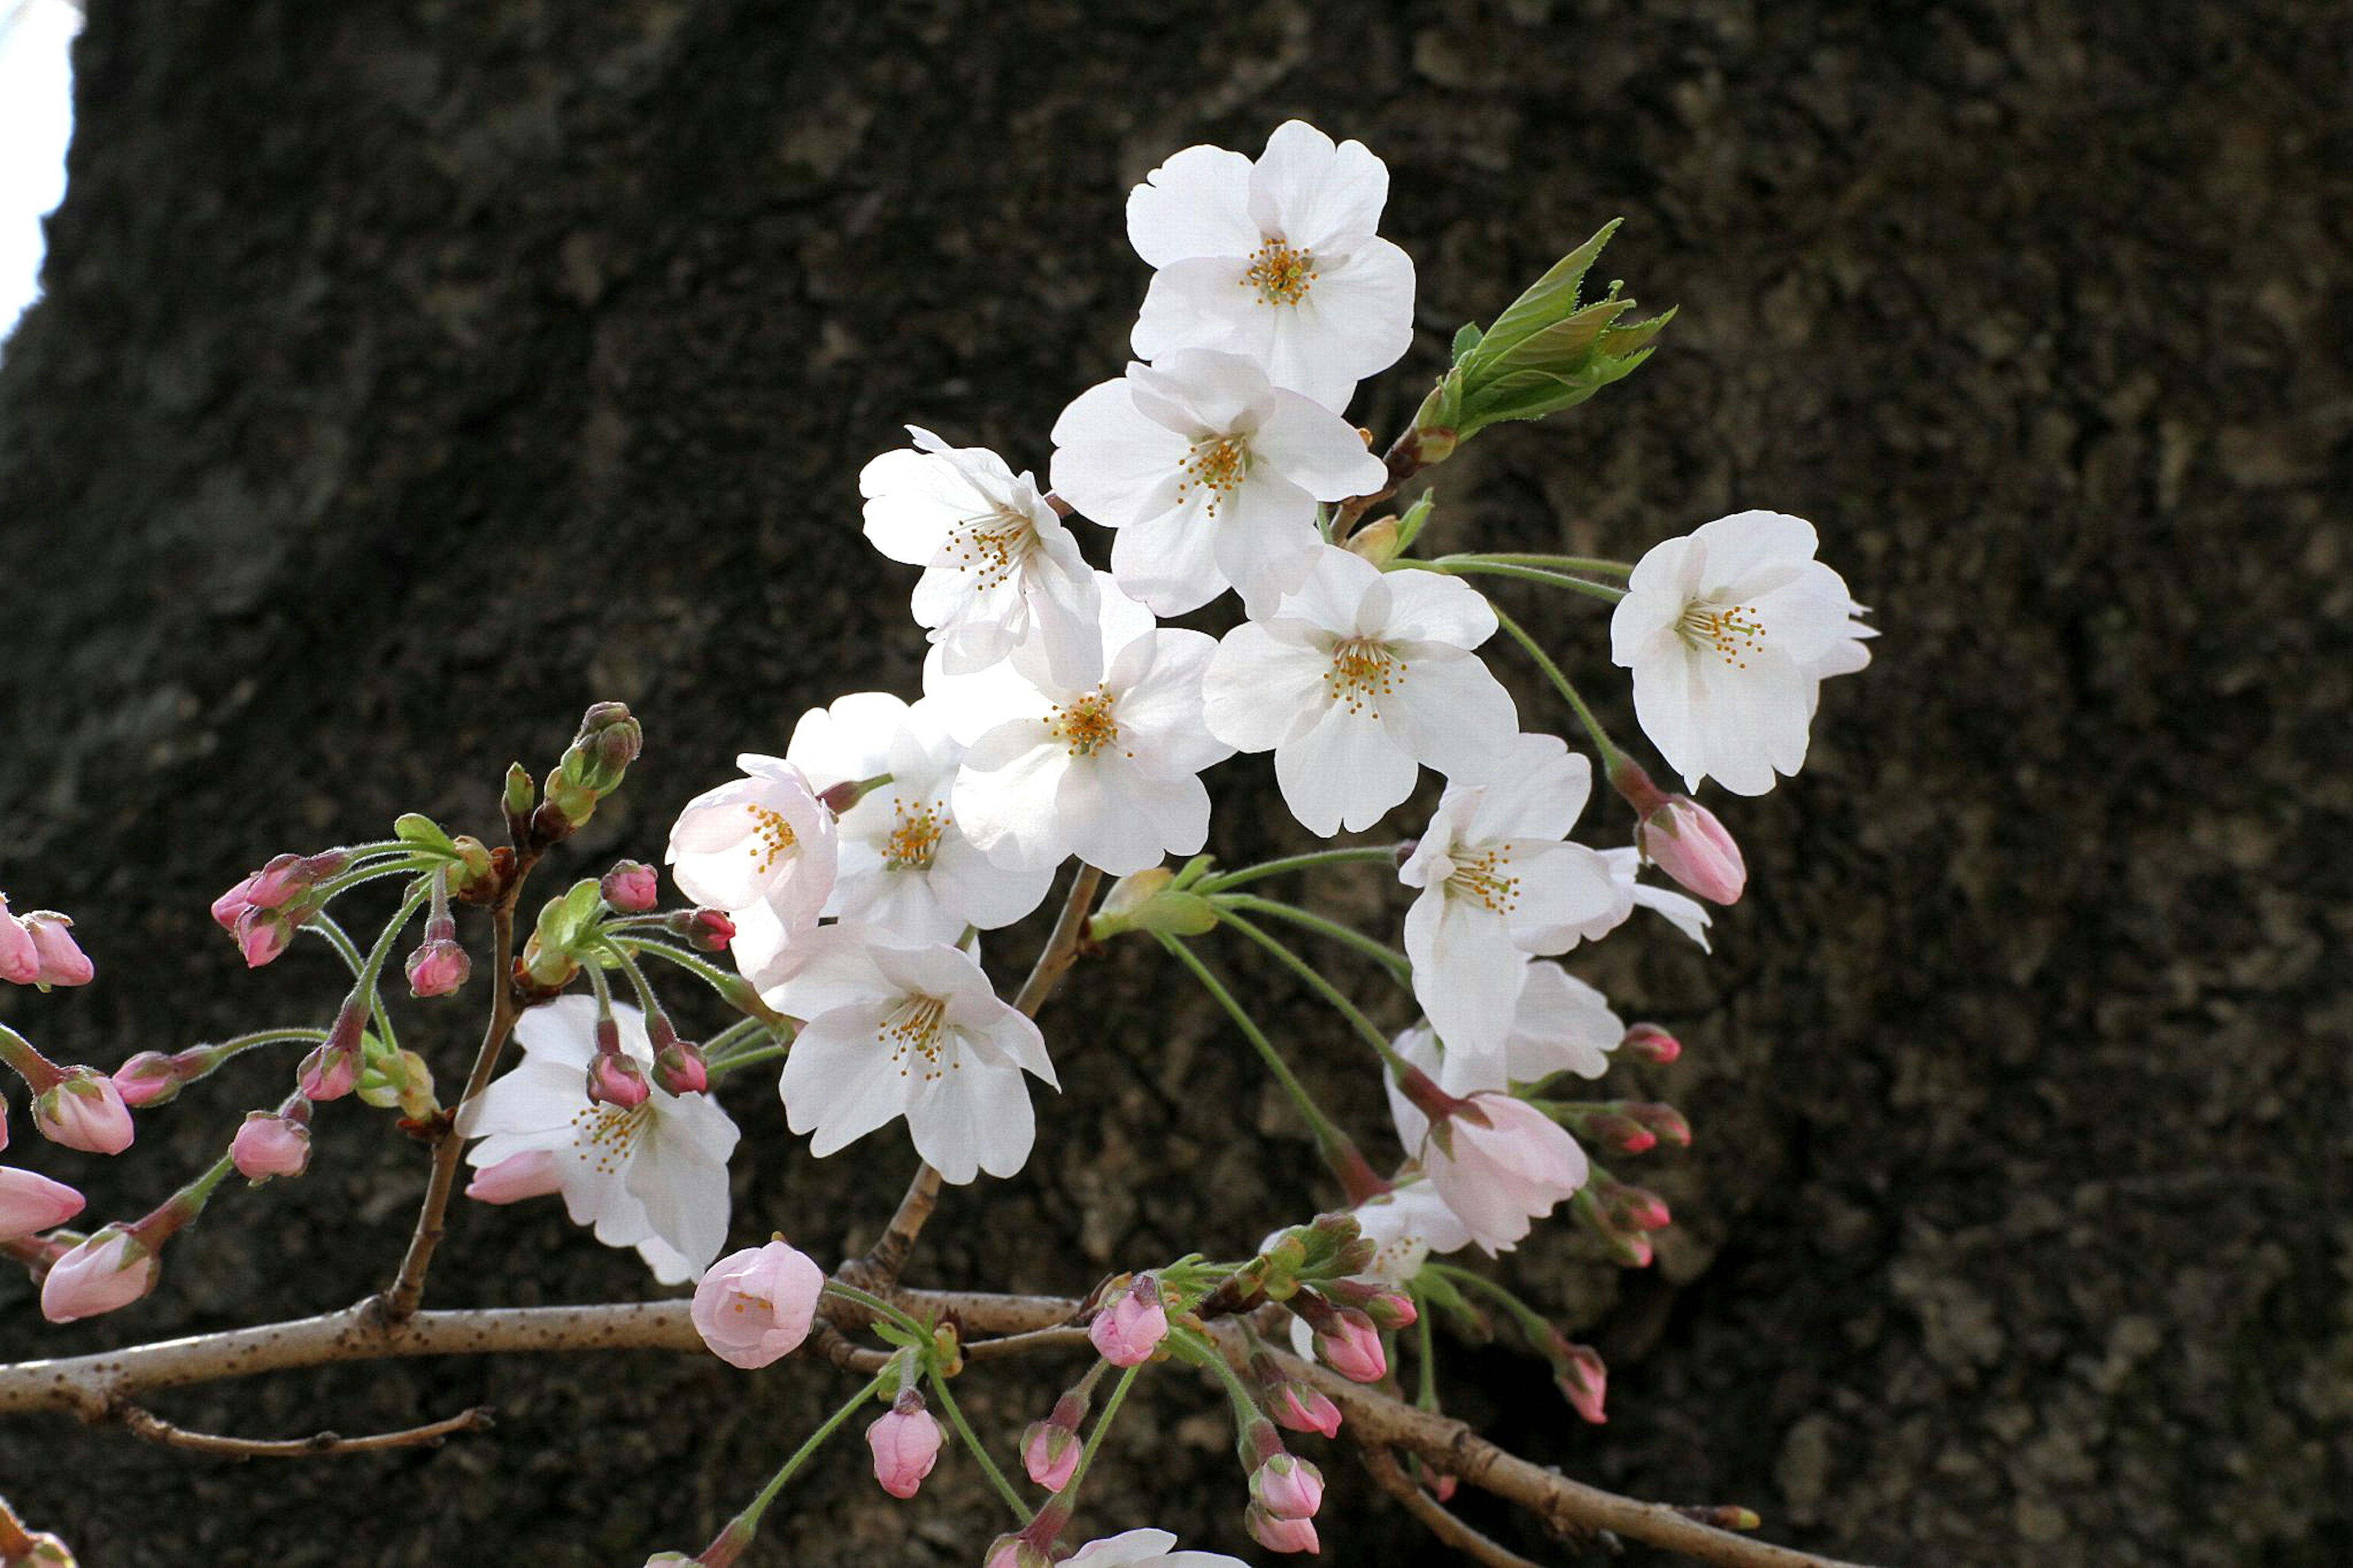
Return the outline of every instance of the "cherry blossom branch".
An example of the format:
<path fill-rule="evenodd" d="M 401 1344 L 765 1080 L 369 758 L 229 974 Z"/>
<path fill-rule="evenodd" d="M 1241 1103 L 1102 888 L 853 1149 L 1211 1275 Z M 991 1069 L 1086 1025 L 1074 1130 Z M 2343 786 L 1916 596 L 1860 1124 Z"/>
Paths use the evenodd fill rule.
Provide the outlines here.
<path fill-rule="evenodd" d="M 514 910 L 536 855 L 519 852 L 512 875 L 493 907 L 492 1011 L 459 1104 L 438 1120 L 434 1135 L 432 1168 L 414 1233 L 390 1290 L 374 1302 L 387 1325 L 397 1326 L 417 1312 L 433 1254 L 446 1230 L 446 1215 L 465 1140 L 457 1131 L 457 1116 L 483 1092 L 494 1073 L 499 1056 L 519 1016 L 512 970 Z"/>
<path fill-rule="evenodd" d="M 1095 867 L 1081 864 L 1047 942 L 1012 1003 L 1017 1011 L 1034 1019 L 1062 975 L 1076 960 L 1103 873 Z M 855 1283 L 870 1288 L 887 1287 L 895 1280 L 921 1232 L 935 1208 L 942 1184 L 941 1174 L 927 1163 L 920 1165 L 885 1231 L 863 1258 L 844 1270 Z"/>
<path fill-rule="evenodd" d="M 411 1447 L 438 1447 L 451 1435 L 489 1429 L 494 1423 L 489 1406 L 474 1406 L 452 1417 L 397 1431 L 349 1438 L 327 1430 L 301 1439 L 248 1439 L 204 1433 L 180 1427 L 135 1405 L 118 1405 L 115 1418 L 136 1436 L 160 1445 L 228 1457 L 295 1458 L 329 1457 Z"/>
<path fill-rule="evenodd" d="M 1361 1447 L 1359 1458 L 1378 1486 L 1398 1500 L 1440 1541 L 1490 1568 L 1535 1568 L 1535 1564 L 1500 1544 L 1455 1516 L 1414 1483 L 1388 1449 Z"/>
<path fill-rule="evenodd" d="M 1383 458 L 1388 472 L 1388 481 L 1378 489 L 1341 501 L 1333 517 L 1330 538 L 1336 544 L 1345 544 L 1356 525 L 1371 507 L 1394 495 L 1402 484 L 1425 467 L 1421 430 L 1411 426 L 1396 438 Z M 1448 452 L 1451 450 L 1453 438 L 1451 432 L 1444 432 Z"/>

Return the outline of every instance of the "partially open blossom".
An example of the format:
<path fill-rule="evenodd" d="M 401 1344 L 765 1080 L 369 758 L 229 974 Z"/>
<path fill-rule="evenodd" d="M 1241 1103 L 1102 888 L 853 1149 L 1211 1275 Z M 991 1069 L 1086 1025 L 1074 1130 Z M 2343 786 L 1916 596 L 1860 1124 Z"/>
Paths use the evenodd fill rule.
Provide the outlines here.
<path fill-rule="evenodd" d="M 94 978 L 94 966 L 71 936 L 72 922 L 67 916 L 47 910 L 35 910 L 21 918 L 22 927 L 28 934 L 37 961 L 30 983 L 42 987 L 83 985 Z M 16 918 L 6 914 L 4 905 L 0 905 L 0 924 Z"/>
<path fill-rule="evenodd" d="M 110 1078 L 86 1067 L 67 1068 L 67 1077 L 35 1097 L 32 1112 L 37 1131 L 53 1142 L 85 1152 L 110 1155 L 119 1153 L 132 1142 L 136 1131 L 121 1092 Z"/>
<path fill-rule="evenodd" d="M 1314 1344 L 1319 1360 L 1351 1381 L 1368 1384 L 1379 1381 L 1387 1373 L 1386 1356 L 1377 1329 L 1369 1318 L 1360 1311 L 1344 1309 L 1334 1313 L 1327 1321 L 1315 1324 Z"/>
<path fill-rule="evenodd" d="M 773 1240 L 763 1247 L 737 1251 L 715 1262 L 696 1287 L 691 1308 L 692 1321 L 707 1347 L 721 1359 L 745 1370 L 765 1366 L 793 1352 L 807 1338 L 825 1286 L 825 1273 L 808 1256 L 781 1240 Z"/>
<path fill-rule="evenodd" d="M 1186 148 L 1156 168 L 1129 195 L 1127 216 L 1130 242 L 1155 270 L 1132 338 L 1135 353 L 1153 360 L 1184 348 L 1218 349 L 1249 355 L 1271 379 L 1337 412 L 1345 407 L 1358 380 L 1393 364 L 1411 342 L 1415 273 L 1404 250 L 1376 234 L 1389 186 L 1387 167 L 1358 141 L 1337 144 L 1313 125 L 1294 120 L 1277 127 L 1260 159 L 1207 145 Z"/>
<path fill-rule="evenodd" d="M 1814 559 L 1817 533 L 1804 520 L 1767 510 L 1727 516 L 1652 547 L 1635 566 L 1611 619 L 1612 660 L 1631 670 L 1636 713 L 1645 734 L 1694 790 L 1709 776 L 1738 795 L 1757 795 L 1771 790 L 1778 774 L 1795 774 L 1804 763 L 1819 685 L 1825 676 L 1861 668 L 1869 658 L 1862 641 L 1876 633 L 1853 617 L 1862 613 L 1837 572 Z"/>
<path fill-rule="evenodd" d="M 1239 1560 L 1219 1553 L 1173 1551 L 1177 1540 L 1173 1533 L 1159 1530 L 1141 1529 L 1090 1542 L 1064 1561 L 1063 1568 L 1246 1568 Z M 1041 1564 L 1028 1558 L 1002 1563 L 992 1553 L 987 1568 L 1041 1568 Z"/>
<path fill-rule="evenodd" d="M 21 984 L 32 984 L 40 968 L 40 959 L 30 931 L 19 919 L 9 912 L 5 895 L 0 895 L 0 981 Z"/>
<path fill-rule="evenodd" d="M 731 1203 L 725 1165 L 740 1135 L 733 1121 L 708 1094 L 672 1095 L 657 1086 L 635 1107 L 588 1104 L 583 1076 L 596 1053 L 595 999 L 575 994 L 528 1009 L 515 1026 L 525 1059 L 463 1107 L 457 1125 L 461 1135 L 480 1140 L 467 1153 L 485 1201 L 508 1202 L 545 1190 L 548 1172 L 516 1157 L 534 1153 L 547 1156 L 573 1223 L 592 1226 L 598 1240 L 610 1247 L 634 1247 L 664 1284 L 697 1278 L 718 1255 L 726 1237 Z M 617 1003 L 613 1008 L 621 1050 L 641 1065 L 654 1054 L 639 1010 Z"/>
<path fill-rule="evenodd" d="M 468 1198 L 498 1205 L 557 1193 L 562 1187 L 562 1177 L 553 1152 L 543 1149 L 515 1154 L 478 1170 L 463 1192 Z"/>
<path fill-rule="evenodd" d="M 428 938 L 412 953 L 406 963 L 406 973 L 413 995 L 421 999 L 453 994 L 464 984 L 470 973 L 470 962 L 463 947 L 448 938 Z"/>
<path fill-rule="evenodd" d="M 924 1407 L 921 1395 L 911 1389 L 902 1394 L 892 1409 L 869 1426 L 866 1436 L 872 1457 L 874 1475 L 885 1491 L 900 1499 L 913 1498 L 935 1464 L 944 1439 L 940 1424 Z"/>
<path fill-rule="evenodd" d="M 1605 1424 L 1604 1404 L 1607 1387 L 1607 1366 L 1593 1348 L 1559 1340 L 1552 1351 L 1556 1384 L 1583 1420 L 1595 1424 Z"/>
<path fill-rule="evenodd" d="M 1518 733 L 1516 706 L 1472 650 L 1493 635 L 1498 623 L 1486 600 L 1461 580 L 1423 572 L 1384 573 L 1353 552 L 1325 546 L 1303 585 L 1282 596 L 1271 616 L 1244 622 L 1225 634 L 1205 679 L 1205 717 L 1212 734 L 1245 752 L 1273 751 L 1277 779 L 1286 804 L 1301 824 L 1320 836 L 1366 829 L 1409 796 L 1424 764 L 1454 778 L 1476 782 L 1491 774 Z"/>
<path fill-rule="evenodd" d="M 1274 385 L 1263 369 L 1241 355 L 1182 348 L 1085 391 L 1062 412 L 1053 428 L 1052 478 L 1057 493 L 1095 522 L 1118 531 L 1112 550 L 1113 574 L 1124 591 L 1162 616 L 1181 616 L 1234 586 L 1255 615 L 1304 580 L 1324 544 L 1316 525 L 1317 504 L 1377 491 L 1388 482 L 1386 466 L 1339 416 L 1304 395 Z"/>
<path fill-rule="evenodd" d="M 308 1128 L 291 1115 L 256 1110 L 248 1113 L 231 1142 L 230 1154 L 237 1170 L 255 1184 L 278 1176 L 300 1176 L 307 1167 L 311 1152 L 311 1135 Z"/>
<path fill-rule="evenodd" d="M 1323 1477 L 1318 1467 L 1287 1453 L 1278 1453 L 1266 1459 L 1250 1474 L 1250 1489 L 1253 1500 L 1269 1514 L 1280 1520 L 1304 1520 L 1313 1518 L 1320 1509 L 1324 1489 Z"/>
<path fill-rule="evenodd" d="M 153 1289 L 161 1274 L 156 1254 L 120 1226 L 110 1226 L 85 1239 L 52 1264 L 43 1282 L 39 1307 L 48 1321 L 62 1323 L 111 1311 L 138 1300 Z"/>
<path fill-rule="evenodd" d="M 1033 1423 L 1024 1433 L 1023 1450 L 1024 1468 L 1030 1480 L 1050 1491 L 1061 1491 L 1074 1475 L 1084 1447 L 1079 1433 L 1072 1428 L 1050 1422 Z"/>
<path fill-rule="evenodd" d="M 617 863 L 600 880 L 600 894 L 607 904 L 621 913 L 640 913 L 652 910 L 658 902 L 659 895 L 659 874 L 655 868 L 641 862 L 625 859 Z"/>
<path fill-rule="evenodd" d="M 836 822 L 799 768 L 779 758 L 746 752 L 735 760 L 745 776 L 702 794 L 685 806 L 670 833 L 667 856 L 676 883 L 687 898 L 732 916 L 739 941 L 759 950 L 750 963 L 760 963 L 815 926 L 834 885 L 837 868 Z"/>
<path fill-rule="evenodd" d="M 1532 1223 L 1583 1187 L 1589 1171 L 1587 1157 L 1572 1137 L 1543 1111 L 1505 1093 L 1482 1092 L 1460 1102 L 1452 1114 L 1434 1119 L 1419 1150 L 1420 1163 L 1448 1205 L 1472 1234 L 1474 1242 L 1491 1254 L 1526 1237 Z"/>
<path fill-rule="evenodd" d="M 1121 1293 L 1099 1310 L 1089 1329 L 1089 1340 L 1106 1361 L 1124 1368 L 1147 1361 L 1168 1331 L 1169 1324 L 1156 1278 L 1148 1274 L 1138 1277 L 1130 1289 Z"/>
<path fill-rule="evenodd" d="M 913 609 L 950 673 L 967 673 L 997 664 L 1018 647 L 1030 646 L 1064 682 L 1082 686 L 1100 677 L 1092 631 L 1096 618 L 1097 581 L 1069 530 L 1027 471 L 1017 474 L 993 450 L 952 447 L 929 430 L 909 426 L 915 449 L 888 452 L 869 462 L 860 475 L 866 537 L 890 559 L 925 568 L 913 594 Z"/>
<path fill-rule="evenodd" d="M 29 1171 L 0 1166 L 0 1241 L 18 1240 L 61 1224 L 81 1211 L 86 1201 L 77 1190 Z"/>
<path fill-rule="evenodd" d="M 1336 1437 L 1343 1423 L 1342 1411 L 1330 1398 L 1310 1385 L 1288 1380 L 1272 1392 L 1268 1401 L 1268 1413 L 1279 1425 L 1296 1432 L 1317 1432 L 1328 1438 Z"/>
<path fill-rule="evenodd" d="M 1302 1552 L 1314 1554 L 1320 1552 L 1320 1542 L 1312 1521 L 1306 1519 L 1285 1519 L 1275 1516 L 1256 1502 L 1245 1510 L 1245 1528 L 1253 1540 L 1270 1551 L 1283 1553 Z"/>

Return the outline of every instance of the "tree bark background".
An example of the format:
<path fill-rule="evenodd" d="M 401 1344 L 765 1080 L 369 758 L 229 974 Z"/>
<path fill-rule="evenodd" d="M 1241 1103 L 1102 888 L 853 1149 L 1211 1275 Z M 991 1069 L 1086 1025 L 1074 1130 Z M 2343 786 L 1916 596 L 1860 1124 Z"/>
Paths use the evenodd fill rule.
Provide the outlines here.
<path fill-rule="evenodd" d="M 1395 176 L 1387 225 L 1421 269 L 1419 342 L 1355 411 L 1386 438 L 1441 363 L 1446 342 L 1612 215 L 1629 218 L 1601 270 L 1678 317 L 1652 363 L 1569 416 L 1484 436 L 1437 476 L 1445 542 L 1625 553 L 1744 506 L 1801 512 L 1886 632 L 1870 673 L 1830 686 L 1807 771 L 1761 802 L 1725 804 L 1754 874 L 1706 963 L 1641 922 L 1575 966 L 1690 1047 L 1657 1087 L 1691 1110 L 1700 1143 L 1655 1178 L 1680 1220 L 1651 1273 L 1598 1268 L 1558 1228 L 1505 1267 L 1610 1356 L 1610 1424 L 1586 1427 L 1512 1354 L 1457 1349 L 1449 1398 L 1503 1441 L 1589 1480 L 1675 1501 L 1745 1501 L 1792 1543 L 1907 1563 L 2327 1564 L 2353 1553 L 2353 1245 L 2344 881 L 2353 586 L 2337 498 L 2353 483 L 2351 26 L 2342 5 L 1557 4 L 767 6 L 715 0 L 90 4 L 70 178 L 38 305 L 0 368 L 1 886 L 77 916 L 100 984 L 0 1008 L 56 1056 L 106 1063 L 269 1022 L 324 1022 L 336 989 L 322 951 L 249 976 L 205 918 L 207 900 L 271 852 L 372 837 L 403 808 L 488 834 L 505 763 L 548 766 L 588 700 L 625 699 L 646 721 L 647 756 L 571 866 L 657 854 L 675 808 L 840 690 L 915 686 L 910 580 L 859 538 L 855 472 L 911 419 L 1042 470 L 1062 403 L 1118 369 L 1147 273 L 1124 244 L 1124 192 L 1170 151 L 1202 139 L 1251 151 L 1291 114 L 1369 142 Z M 501 1427 L 432 1452 L 244 1467 L 48 1421 L 0 1429 L 0 1489 L 93 1564 L 622 1563 L 703 1541 L 847 1384 L 821 1363 L 745 1376 L 712 1361 L 650 1356 L 330 1369 L 159 1397 L 172 1420 L 254 1436 L 398 1426 L 491 1403 Z M 1060 1290 L 1194 1247 L 1230 1252 L 1335 1196 L 1235 1037 L 1148 952 L 1082 965 L 1043 1018 L 1065 1081 L 1019 1179 L 950 1193 L 911 1279 Z M 0 1279 L 0 1358 L 59 1353 L 326 1309 L 385 1284 L 423 1181 L 423 1156 L 350 1105 L 326 1108 L 308 1178 L 222 1195 L 143 1306 L 69 1330 L 42 1325 L 20 1274 Z M 881 1499 L 849 1440 L 786 1499 L 755 1563 L 974 1563 L 1001 1515 L 952 1456 L 913 1505 Z M 1220 1401 L 1162 1374 L 1087 1495 L 1086 1533 L 1153 1524 L 1250 1556 Z M 896 1131 L 817 1163 L 747 1084 L 736 1231 L 780 1227 L 823 1258 L 872 1238 L 912 1159 Z M 460 1209 L 434 1287 L 441 1305 L 625 1299 L 651 1280 L 540 1206 Z M 130 1157 L 41 1156 L 104 1216 L 142 1212 L 280 1088 L 287 1063 L 247 1063 L 142 1122 Z M 1362 1051 L 1292 986 L 1219 943 L 1356 1128 L 1382 1124 Z M 1340 1562 L 1436 1563 L 1441 1552 L 1336 1456 L 1326 1552 Z M 1010 1439 L 1075 1366 L 980 1368 L 963 1391 L 983 1429 Z M 1294 844 L 1261 763 L 1239 763 L 1215 847 L 1233 859 Z M 1599 679 L 1606 625 L 1582 604 L 1508 599 Z M 454 1085 L 475 1017 L 444 1005 L 408 1026 Z M 1370 922 L 1402 906 L 1371 878 L 1335 887 Z M 1471 1509 L 1543 1561 L 1563 1551 Z M 1567 725 L 1525 681 L 1526 723 Z"/>

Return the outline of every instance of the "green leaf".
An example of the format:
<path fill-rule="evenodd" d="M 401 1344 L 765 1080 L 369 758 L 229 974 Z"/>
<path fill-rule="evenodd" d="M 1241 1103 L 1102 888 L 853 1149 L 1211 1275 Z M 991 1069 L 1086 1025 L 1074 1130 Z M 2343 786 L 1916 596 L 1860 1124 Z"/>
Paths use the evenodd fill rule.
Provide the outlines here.
<path fill-rule="evenodd" d="M 1623 220 L 1614 218 L 1588 240 L 1557 262 L 1491 323 L 1463 367 L 1473 374 L 1495 363 L 1527 337 L 1576 310 L 1584 277 Z"/>
<path fill-rule="evenodd" d="M 396 819 L 393 829 L 396 839 L 438 852 L 454 854 L 454 843 L 448 834 L 433 820 L 420 814 L 409 813 Z"/>
<path fill-rule="evenodd" d="M 1484 334 L 1475 323 L 1467 323 L 1459 329 L 1452 341 L 1451 357 L 1454 363 L 1459 364 L 1479 345 Z"/>

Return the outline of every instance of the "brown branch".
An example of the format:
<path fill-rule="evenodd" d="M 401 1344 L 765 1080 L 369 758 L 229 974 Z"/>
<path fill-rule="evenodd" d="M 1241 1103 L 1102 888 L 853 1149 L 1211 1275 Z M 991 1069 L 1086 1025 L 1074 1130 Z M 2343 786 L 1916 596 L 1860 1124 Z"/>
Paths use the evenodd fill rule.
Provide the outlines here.
<path fill-rule="evenodd" d="M 884 1233 L 862 1258 L 849 1261 L 838 1271 L 846 1281 L 870 1291 L 886 1290 L 897 1279 L 919 1235 L 936 1207 L 943 1179 L 937 1171 L 926 1162 L 919 1166 Z M 1034 1019 L 1058 982 L 1078 957 L 1094 896 L 1103 873 L 1082 861 L 1047 942 L 1015 999 L 1015 1009 Z"/>
<path fill-rule="evenodd" d="M 116 1408 L 115 1419 L 139 1437 L 160 1445 L 227 1457 L 297 1458 L 337 1456 L 414 1447 L 438 1447 L 450 1435 L 489 1429 L 493 1424 L 491 1409 L 476 1406 L 451 1417 L 407 1429 L 348 1438 L 328 1430 L 296 1439 L 248 1439 L 204 1433 L 180 1427 L 133 1404 Z"/>
<path fill-rule="evenodd" d="M 522 886 L 537 857 L 519 852 L 511 879 L 492 907 L 494 960 L 491 973 L 494 1005 L 459 1102 L 441 1121 L 434 1135 L 433 1163 L 416 1226 L 391 1289 L 375 1303 L 387 1324 L 397 1325 L 416 1313 L 420 1304 L 432 1257 L 446 1230 L 446 1215 L 465 1141 L 457 1131 L 457 1117 L 480 1095 L 491 1079 L 503 1047 L 520 1014 L 512 975 L 514 912 Z"/>
<path fill-rule="evenodd" d="M 1459 1519 L 1414 1483 L 1387 1448 L 1360 1447 L 1359 1457 L 1380 1488 L 1397 1499 L 1441 1542 L 1491 1568 L 1536 1568 L 1534 1564 Z"/>
<path fill-rule="evenodd" d="M 1410 426 L 1397 437 L 1383 458 L 1388 471 L 1388 482 L 1376 491 L 1345 500 L 1338 506 L 1333 517 L 1331 538 L 1335 544 L 1345 544 L 1353 529 L 1371 507 L 1393 496 L 1407 480 L 1429 465 L 1424 462 L 1419 431 Z"/>
<path fill-rule="evenodd" d="M 315 1318 L 142 1345 L 89 1355 L 0 1367 L 0 1415 L 53 1410 L 103 1423 L 143 1392 L 339 1362 L 398 1357 L 536 1352 L 657 1349 L 707 1354 L 691 1320 L 688 1300 L 617 1305 L 427 1311 L 390 1323 L 370 1303 Z M 1461 1422 L 1423 1411 L 1278 1350 L 1271 1352 L 1288 1376 L 1317 1387 L 1340 1406 L 1356 1439 L 1369 1447 L 1397 1449 L 1521 1507 L 1564 1533 L 1603 1531 L 1732 1568 L 1856 1568 L 1841 1563 L 1718 1530 L 1668 1506 L 1619 1497 L 1519 1458 L 1487 1442 Z M 882 1293 L 897 1306 L 1004 1342 L 1042 1349 L 1075 1342 L 1070 1321 L 1083 1306 L 1075 1299 L 895 1289 Z M 1240 1321 L 1220 1319 L 1208 1327 L 1236 1368 L 1246 1368 L 1251 1348 Z M 852 1348 L 850 1365 L 872 1370 L 889 1352 Z"/>

